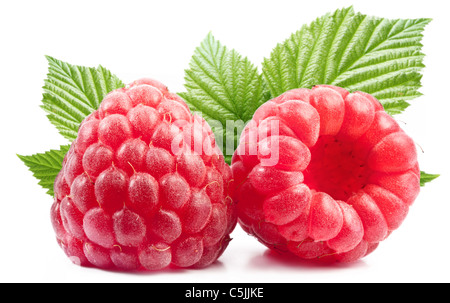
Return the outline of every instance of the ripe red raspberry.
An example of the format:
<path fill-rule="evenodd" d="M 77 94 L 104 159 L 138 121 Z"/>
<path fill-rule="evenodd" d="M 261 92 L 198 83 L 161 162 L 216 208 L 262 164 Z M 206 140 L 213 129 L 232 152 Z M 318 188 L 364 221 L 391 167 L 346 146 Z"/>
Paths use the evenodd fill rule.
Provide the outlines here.
<path fill-rule="evenodd" d="M 237 205 L 239 222 L 243 229 L 268 247 L 306 259 L 348 262 L 361 258 L 374 250 L 391 232 L 399 227 L 420 190 L 420 177 L 416 151 L 414 142 L 384 110 L 381 104 L 373 96 L 360 92 L 351 93 L 339 87 L 321 85 L 310 89 L 295 89 L 267 102 L 258 109 L 242 134 L 239 145 L 233 157 L 232 168 L 236 186 L 234 196 Z"/>
<path fill-rule="evenodd" d="M 178 267 L 204 267 L 215 261 L 227 246 L 238 218 L 227 189 L 231 179 L 231 170 L 215 143 L 211 129 L 201 117 L 192 114 L 182 99 L 168 91 L 165 86 L 155 80 L 141 79 L 125 88 L 110 92 L 101 103 L 99 109 L 90 115 L 81 123 L 78 134 L 63 162 L 63 166 L 55 182 L 54 191 L 54 203 L 51 209 L 51 218 L 58 242 L 66 254 L 76 263 L 81 265 L 124 270 L 158 270 L 172 265 Z"/>

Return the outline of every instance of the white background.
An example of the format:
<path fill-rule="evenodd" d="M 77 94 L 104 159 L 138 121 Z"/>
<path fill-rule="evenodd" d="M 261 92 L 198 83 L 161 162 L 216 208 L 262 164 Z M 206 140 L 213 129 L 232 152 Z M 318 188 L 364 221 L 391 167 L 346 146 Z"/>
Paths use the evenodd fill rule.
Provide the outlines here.
<path fill-rule="evenodd" d="M 228 0 L 222 1 L 2 1 L 0 5 L 0 102 L 1 162 L 0 170 L 0 282 L 450 282 L 450 265 L 449 216 L 450 212 L 449 121 L 450 103 L 448 90 L 450 85 L 449 43 L 450 17 L 446 1 L 396 1 L 392 0 L 362 1 L 261 1 Z M 46 54 L 73 64 L 89 66 L 104 65 L 126 83 L 145 76 L 159 79 L 175 92 L 183 91 L 184 74 L 194 50 L 210 31 L 226 46 L 236 49 L 258 66 L 274 47 L 303 25 L 326 13 L 352 5 L 361 13 L 390 18 L 415 18 L 426 17 L 435 19 L 424 31 L 423 50 L 426 54 L 422 92 L 423 96 L 412 101 L 412 106 L 397 118 L 423 150 L 419 157 L 421 169 L 431 173 L 440 173 L 441 177 L 424 187 L 404 223 L 367 258 L 350 265 L 314 266 L 306 263 L 282 261 L 237 227 L 230 245 L 218 262 L 207 269 L 168 271 L 144 274 L 125 274 L 75 266 L 70 262 L 56 243 L 49 217 L 49 211 L 52 201 L 15 154 L 29 155 L 58 147 L 66 142 L 49 122 L 40 108 L 43 82 L 47 72 Z"/>

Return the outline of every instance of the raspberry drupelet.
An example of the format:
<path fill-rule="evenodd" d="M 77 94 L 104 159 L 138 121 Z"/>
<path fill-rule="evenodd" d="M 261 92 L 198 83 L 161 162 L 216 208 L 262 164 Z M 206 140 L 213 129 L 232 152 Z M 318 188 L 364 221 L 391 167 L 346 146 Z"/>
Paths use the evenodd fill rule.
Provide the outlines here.
<path fill-rule="evenodd" d="M 343 88 L 319 84 L 311 89 L 293 89 L 263 104 L 257 111 L 242 133 L 239 145 L 232 159 L 232 169 L 235 182 L 234 197 L 237 204 L 239 223 L 247 233 L 254 236 L 267 247 L 304 259 L 349 262 L 357 260 L 367 255 L 401 225 L 420 190 L 420 175 L 415 144 L 373 96 L 362 92 L 350 93 Z"/>
<path fill-rule="evenodd" d="M 227 246 L 237 221 L 235 207 L 228 191 L 232 179 L 230 166 L 225 163 L 222 153 L 216 146 L 212 131 L 203 118 L 191 113 L 185 102 L 159 82 L 151 79 L 141 79 L 125 87 L 109 93 L 100 104 L 99 109 L 90 115 L 81 123 L 77 137 L 64 159 L 62 168 L 56 179 L 54 187 L 54 203 L 51 209 L 51 219 L 59 245 L 73 262 L 80 265 L 129 271 L 138 270 L 158 270 L 170 267 L 205 267 L 217 260 Z"/>

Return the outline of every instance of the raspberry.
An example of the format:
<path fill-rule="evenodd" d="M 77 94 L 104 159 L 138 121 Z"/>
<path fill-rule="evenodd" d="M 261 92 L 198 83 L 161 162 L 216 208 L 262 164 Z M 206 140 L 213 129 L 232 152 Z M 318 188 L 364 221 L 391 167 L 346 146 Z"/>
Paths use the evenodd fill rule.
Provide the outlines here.
<path fill-rule="evenodd" d="M 202 118 L 192 113 L 181 98 L 169 92 L 163 84 L 151 79 L 141 79 L 124 88 L 109 93 L 100 104 L 99 109 L 90 115 L 81 123 L 77 137 L 64 159 L 62 168 L 55 181 L 54 188 L 54 203 L 51 209 L 51 219 L 58 243 L 73 262 L 80 265 L 128 271 L 137 270 L 158 270 L 168 267 L 205 267 L 217 260 L 229 243 L 230 235 L 237 222 L 237 213 L 228 192 L 232 169 L 224 161 L 224 157 L 216 146 L 212 131 Z M 205 148 L 198 151 L 198 146 Z"/>
<path fill-rule="evenodd" d="M 384 110 L 381 104 L 371 95 L 361 92 L 350 93 L 342 88 L 326 85 L 319 85 L 310 89 L 293 89 L 267 102 L 260 107 L 242 132 L 239 145 L 232 159 L 232 170 L 235 181 L 234 198 L 237 204 L 238 220 L 243 229 L 268 247 L 304 259 L 317 259 L 321 261 L 351 262 L 360 259 L 370 253 L 395 230 L 401 225 L 420 190 L 419 170 L 414 142 Z"/>

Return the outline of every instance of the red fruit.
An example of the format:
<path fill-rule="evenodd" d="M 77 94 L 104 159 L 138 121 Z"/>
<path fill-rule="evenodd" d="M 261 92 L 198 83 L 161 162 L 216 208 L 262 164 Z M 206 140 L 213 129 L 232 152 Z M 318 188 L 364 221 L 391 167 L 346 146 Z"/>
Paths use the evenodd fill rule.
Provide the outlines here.
<path fill-rule="evenodd" d="M 182 99 L 168 91 L 164 85 L 152 79 L 141 79 L 124 88 L 112 92 L 105 97 L 98 110 L 91 114 L 81 123 L 77 139 L 73 143 L 64 160 L 62 169 L 55 181 L 55 200 L 51 210 L 51 220 L 59 244 L 74 263 L 81 265 L 124 270 L 160 270 L 172 265 L 180 267 L 204 267 L 214 262 L 226 248 L 237 220 L 236 212 L 230 196 L 231 168 L 224 161 L 224 157 L 214 143 L 214 137 L 210 128 L 202 118 L 192 114 Z"/>
<path fill-rule="evenodd" d="M 337 236 L 341 230 L 343 225 L 343 213 L 337 201 L 324 192 L 319 192 L 314 194 L 309 202 L 310 203 L 309 226 L 309 236 L 316 241 L 322 241 L 329 240 Z"/>
<path fill-rule="evenodd" d="M 240 143 L 232 159 L 232 169 L 235 181 L 234 198 L 237 205 L 239 223 L 247 233 L 252 235 L 269 248 L 290 253 L 304 259 L 317 259 L 327 261 L 352 262 L 370 253 L 402 223 L 420 190 L 416 149 L 413 141 L 385 111 L 380 103 L 371 95 L 361 92 L 350 93 L 342 88 L 322 84 L 311 89 L 295 89 L 267 102 L 258 109 L 242 133 Z"/>

